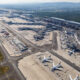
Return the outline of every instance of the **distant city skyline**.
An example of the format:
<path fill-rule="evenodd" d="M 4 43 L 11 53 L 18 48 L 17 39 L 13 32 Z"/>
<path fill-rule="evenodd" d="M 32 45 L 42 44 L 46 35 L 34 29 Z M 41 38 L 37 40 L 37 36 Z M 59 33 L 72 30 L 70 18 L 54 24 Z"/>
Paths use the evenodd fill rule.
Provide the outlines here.
<path fill-rule="evenodd" d="M 22 3 L 37 3 L 50 2 L 80 2 L 80 0 L 0 0 L 0 4 L 9 4 Z"/>

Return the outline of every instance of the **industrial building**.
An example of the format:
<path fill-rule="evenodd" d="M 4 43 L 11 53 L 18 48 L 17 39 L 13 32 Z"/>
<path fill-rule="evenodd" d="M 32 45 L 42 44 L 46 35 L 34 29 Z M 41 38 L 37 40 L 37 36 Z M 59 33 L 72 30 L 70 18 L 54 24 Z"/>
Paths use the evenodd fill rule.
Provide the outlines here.
<path fill-rule="evenodd" d="M 18 46 L 18 47 L 20 50 L 22 52 L 28 49 L 26 45 L 19 40 L 15 38 L 12 40 L 15 45 Z"/>

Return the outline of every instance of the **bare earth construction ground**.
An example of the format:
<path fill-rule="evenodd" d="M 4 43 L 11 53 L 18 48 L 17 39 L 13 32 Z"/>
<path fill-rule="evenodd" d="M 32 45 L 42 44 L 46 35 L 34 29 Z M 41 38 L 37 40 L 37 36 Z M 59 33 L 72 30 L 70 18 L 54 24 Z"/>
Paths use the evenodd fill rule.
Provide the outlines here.
<path fill-rule="evenodd" d="M 44 53 L 39 52 L 37 53 L 27 57 L 25 57 L 21 60 L 19 62 L 18 66 L 19 68 L 26 78 L 26 79 L 31 80 L 69 80 L 69 74 L 73 74 L 72 75 L 74 79 L 74 76 L 76 76 L 76 74 L 80 74 L 80 73 L 75 70 L 71 67 L 69 66 L 65 63 L 57 58 L 57 57 L 54 56 L 48 52 L 42 52 Z M 55 65 L 59 63 L 61 61 L 61 64 L 63 68 L 62 67 L 62 71 L 57 71 L 51 72 L 52 64 L 53 62 L 49 63 L 42 64 L 42 63 L 39 59 L 39 58 L 43 58 L 45 54 L 46 58 L 47 57 L 50 55 L 51 55 L 51 59 L 52 58 L 55 64 Z M 45 66 L 46 65 L 48 66 Z"/>

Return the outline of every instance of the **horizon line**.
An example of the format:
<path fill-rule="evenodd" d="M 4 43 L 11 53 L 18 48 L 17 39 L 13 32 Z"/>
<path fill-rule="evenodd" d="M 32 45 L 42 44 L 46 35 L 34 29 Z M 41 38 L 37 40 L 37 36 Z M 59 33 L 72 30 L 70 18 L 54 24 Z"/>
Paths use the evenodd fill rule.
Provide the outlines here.
<path fill-rule="evenodd" d="M 12 4 L 10 5 L 15 4 L 35 4 L 48 3 L 80 3 L 80 2 L 76 2 L 68 1 L 64 1 L 60 2 L 56 1 L 57 2 L 29 2 L 23 3 L 25 2 L 21 3 L 0 3 L 0 5 L 9 5 Z"/>

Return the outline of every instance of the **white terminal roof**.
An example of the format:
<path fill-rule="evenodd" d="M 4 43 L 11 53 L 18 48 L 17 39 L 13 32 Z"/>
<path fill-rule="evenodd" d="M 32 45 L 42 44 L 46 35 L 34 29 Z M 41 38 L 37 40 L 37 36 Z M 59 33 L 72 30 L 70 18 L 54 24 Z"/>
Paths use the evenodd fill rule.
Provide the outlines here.
<path fill-rule="evenodd" d="M 79 22 L 71 21 L 59 18 L 53 17 L 51 17 L 51 18 L 60 20 L 65 21 L 76 24 L 79 24 L 80 26 L 80 23 Z"/>
<path fill-rule="evenodd" d="M 67 20 L 59 18 L 53 17 L 50 18 L 61 20 L 65 21 Z"/>
<path fill-rule="evenodd" d="M 78 22 L 72 21 L 68 21 L 72 23 L 79 24 L 80 26 L 80 23 Z"/>

